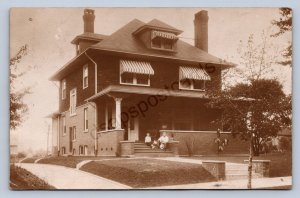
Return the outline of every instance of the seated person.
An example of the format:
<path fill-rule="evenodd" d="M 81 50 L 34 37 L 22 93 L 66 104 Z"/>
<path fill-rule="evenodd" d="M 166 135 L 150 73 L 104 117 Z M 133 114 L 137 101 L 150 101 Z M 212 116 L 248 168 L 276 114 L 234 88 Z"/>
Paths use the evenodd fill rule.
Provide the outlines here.
<path fill-rule="evenodd" d="M 152 149 L 157 149 L 159 145 L 157 140 L 154 140 L 151 146 Z"/>
<path fill-rule="evenodd" d="M 158 140 L 160 144 L 160 149 L 165 150 L 168 142 L 169 142 L 169 138 L 166 134 L 166 132 L 163 132 L 163 134 Z"/>
<path fill-rule="evenodd" d="M 150 146 L 152 141 L 151 138 L 150 133 L 147 133 L 147 134 L 145 138 L 145 144 L 148 146 Z"/>

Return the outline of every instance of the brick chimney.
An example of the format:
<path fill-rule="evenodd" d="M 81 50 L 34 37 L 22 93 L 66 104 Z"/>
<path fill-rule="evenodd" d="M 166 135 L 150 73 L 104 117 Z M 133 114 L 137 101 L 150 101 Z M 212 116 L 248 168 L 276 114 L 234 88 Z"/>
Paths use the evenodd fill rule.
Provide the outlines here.
<path fill-rule="evenodd" d="M 195 14 L 194 25 L 195 47 L 196 47 L 207 52 L 208 52 L 208 21 L 209 17 L 208 16 L 208 12 L 205 10 L 203 10 Z"/>
<path fill-rule="evenodd" d="M 94 33 L 94 21 L 95 19 L 94 10 L 90 9 L 86 9 L 85 8 L 83 17 L 84 23 L 84 32 Z"/>

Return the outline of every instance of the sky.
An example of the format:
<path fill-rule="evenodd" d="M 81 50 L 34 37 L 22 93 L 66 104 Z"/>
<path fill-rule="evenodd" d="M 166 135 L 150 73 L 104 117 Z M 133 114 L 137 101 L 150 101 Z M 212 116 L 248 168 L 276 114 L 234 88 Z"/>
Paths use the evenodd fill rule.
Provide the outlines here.
<path fill-rule="evenodd" d="M 75 47 L 70 42 L 77 35 L 83 33 L 83 22 L 82 17 L 84 8 L 13 8 L 10 14 L 10 52 L 12 57 L 19 50 L 21 46 L 27 44 L 29 48 L 28 53 L 19 64 L 18 67 L 28 71 L 17 83 L 17 89 L 21 89 L 30 86 L 32 93 L 28 95 L 24 98 L 24 102 L 30 107 L 22 125 L 16 130 L 11 132 L 11 142 L 18 144 L 19 151 L 38 150 L 42 149 L 46 150 L 48 126 L 52 123 L 46 116 L 58 110 L 58 83 L 49 81 L 49 77 L 53 74 L 66 63 L 75 56 Z M 274 8 L 94 8 L 96 17 L 95 22 L 95 33 L 97 33 L 109 35 L 123 26 L 135 18 L 147 23 L 154 18 L 156 18 L 178 29 L 182 30 L 181 39 L 193 45 L 194 41 L 194 27 L 193 22 L 194 18 L 194 14 L 203 9 L 208 10 L 209 20 L 209 42 L 209 53 L 221 58 L 235 63 L 239 63 L 239 57 L 237 49 L 241 41 L 246 42 L 250 34 L 254 34 L 255 41 L 260 42 L 260 36 L 263 30 L 270 34 L 276 32 L 277 28 L 271 25 L 272 20 L 279 18 L 279 14 L 278 9 Z M 274 76 L 278 77 L 283 85 L 285 93 L 291 93 L 291 68 L 278 65 L 274 65 Z M 291 42 L 291 33 L 287 33 L 277 38 L 269 38 L 274 48 L 282 50 Z M 270 53 L 275 53 L 271 48 Z M 31 69 L 27 69 L 29 65 Z"/>

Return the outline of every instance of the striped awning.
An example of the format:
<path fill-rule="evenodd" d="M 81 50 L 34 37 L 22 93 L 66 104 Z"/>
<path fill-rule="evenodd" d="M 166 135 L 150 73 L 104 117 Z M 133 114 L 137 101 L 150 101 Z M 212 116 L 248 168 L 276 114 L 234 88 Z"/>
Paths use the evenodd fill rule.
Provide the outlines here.
<path fill-rule="evenodd" d="M 168 39 L 174 40 L 178 39 L 178 38 L 175 34 L 167 32 L 157 31 L 155 31 L 157 30 L 153 31 L 152 38 L 153 39 L 157 37 L 160 37 Z"/>
<path fill-rule="evenodd" d="M 121 60 L 120 63 L 120 73 L 122 74 L 128 72 L 128 73 L 143 74 L 150 75 L 154 75 L 154 71 L 152 67 L 149 62 L 138 61 L 126 60 Z"/>
<path fill-rule="evenodd" d="M 201 68 L 189 67 L 185 66 L 181 66 L 180 69 L 179 73 L 180 77 L 180 80 L 186 79 L 201 80 L 211 80 L 210 76 L 209 76 L 205 70 Z"/>

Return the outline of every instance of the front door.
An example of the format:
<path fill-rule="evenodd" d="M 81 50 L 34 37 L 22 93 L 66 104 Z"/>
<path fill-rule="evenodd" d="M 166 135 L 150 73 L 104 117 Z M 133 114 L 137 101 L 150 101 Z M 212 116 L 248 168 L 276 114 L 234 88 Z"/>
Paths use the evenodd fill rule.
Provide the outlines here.
<path fill-rule="evenodd" d="M 127 124 L 128 130 L 128 140 L 131 141 L 138 141 L 139 139 L 139 121 L 138 117 L 134 118 L 130 118 L 129 122 L 128 120 L 128 126 Z"/>

